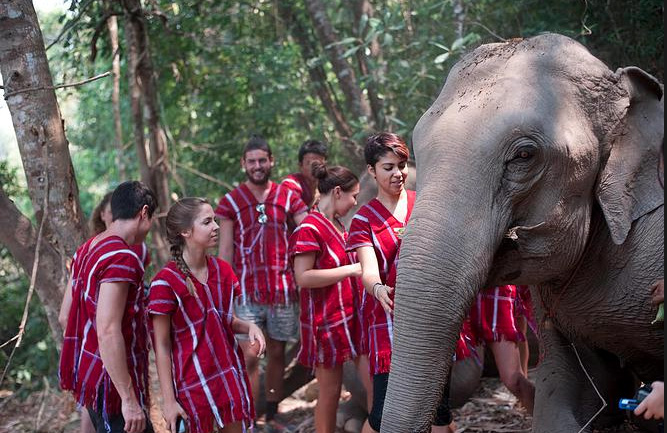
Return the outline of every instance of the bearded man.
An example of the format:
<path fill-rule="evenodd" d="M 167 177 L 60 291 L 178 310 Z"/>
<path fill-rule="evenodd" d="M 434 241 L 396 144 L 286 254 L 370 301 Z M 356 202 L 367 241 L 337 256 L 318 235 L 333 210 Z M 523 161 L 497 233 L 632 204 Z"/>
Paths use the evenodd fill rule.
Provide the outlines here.
<path fill-rule="evenodd" d="M 267 337 L 266 353 L 268 357 L 265 376 L 265 387 L 267 406 L 266 421 L 269 426 L 279 423 L 274 419 L 278 409 L 278 403 L 283 397 L 283 379 L 285 364 L 285 345 L 287 341 L 296 341 L 299 327 L 298 296 L 287 253 L 289 224 L 298 225 L 306 215 L 307 207 L 293 190 L 281 186 L 270 179 L 274 160 L 268 143 L 261 136 L 253 135 L 244 147 L 241 165 L 248 179 L 221 198 L 215 213 L 220 220 L 219 257 L 232 265 L 240 283 L 241 295 L 233 310 L 238 318 L 252 322 L 262 328 Z M 257 399 L 260 388 L 258 362 L 254 346 L 247 340 L 247 336 L 236 335 L 245 355 L 245 361 L 252 388 L 253 397 Z"/>

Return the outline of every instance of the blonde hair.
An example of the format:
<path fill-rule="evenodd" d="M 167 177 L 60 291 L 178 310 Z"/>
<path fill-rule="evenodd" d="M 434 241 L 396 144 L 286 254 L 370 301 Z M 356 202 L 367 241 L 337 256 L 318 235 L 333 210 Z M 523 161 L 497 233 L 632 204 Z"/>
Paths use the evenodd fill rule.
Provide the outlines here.
<path fill-rule="evenodd" d="M 189 267 L 183 258 L 183 248 L 185 244 L 185 240 L 181 233 L 193 227 L 194 221 L 201 206 L 209 203 L 206 199 L 197 197 L 187 197 L 179 200 L 171 206 L 166 217 L 166 224 L 167 238 L 170 245 L 170 250 L 172 258 L 181 272 L 185 275 L 186 285 L 190 294 L 196 296 L 196 292 Z"/>

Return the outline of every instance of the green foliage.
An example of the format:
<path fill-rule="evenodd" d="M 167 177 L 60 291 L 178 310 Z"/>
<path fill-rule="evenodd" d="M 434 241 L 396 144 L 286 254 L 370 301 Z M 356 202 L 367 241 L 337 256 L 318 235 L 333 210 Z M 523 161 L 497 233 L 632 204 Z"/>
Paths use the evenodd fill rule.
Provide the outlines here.
<path fill-rule="evenodd" d="M 30 305 L 29 314 L 22 343 L 12 359 L 4 387 L 20 388 L 27 392 L 35 386 L 39 387 L 42 383 L 32 379 L 43 376 L 55 378 L 58 359 L 49 328 L 42 306 L 37 296 L 33 296 Z M 26 276 L 4 246 L 0 246 L 0 303 L 2 310 L 0 317 L 0 345 L 17 335 L 29 287 L 29 282 Z M 18 187 L 16 176 L 16 170 L 9 168 L 6 162 L 2 161 L 0 165 L 0 185 L 12 200 L 23 196 L 25 192 Z M 13 347 L 14 341 L 0 350 L 0 369 L 4 370 Z"/>

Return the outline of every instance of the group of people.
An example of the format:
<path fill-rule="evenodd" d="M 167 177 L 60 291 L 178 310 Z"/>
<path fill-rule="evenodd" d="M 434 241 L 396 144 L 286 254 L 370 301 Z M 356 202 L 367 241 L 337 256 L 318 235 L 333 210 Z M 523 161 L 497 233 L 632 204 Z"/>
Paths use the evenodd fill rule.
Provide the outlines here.
<path fill-rule="evenodd" d="M 260 359 L 267 354 L 263 393 L 266 402 L 265 429 L 272 432 L 282 429 L 277 405 L 282 400 L 286 342 L 301 341 L 297 361 L 311 369 L 320 384 L 314 419 L 317 432 L 334 432 L 345 362 L 354 360 L 367 392 L 369 416 L 362 432 L 379 431 L 391 364 L 394 294 L 401 241 L 415 201 L 415 193 L 405 189 L 409 151 L 402 137 L 385 131 L 368 137 L 364 154 L 368 170 L 378 188 L 377 196 L 357 211 L 348 230 L 340 220 L 355 207 L 360 188 L 358 176 L 345 167 L 327 165 L 327 146 L 318 141 L 308 140 L 299 148 L 299 172 L 278 183 L 270 179 L 274 159 L 267 141 L 255 135 L 245 145 L 240 163 L 247 179 L 220 199 L 215 208 L 205 199 L 189 197 L 178 200 L 167 212 L 166 227 L 172 258 L 155 276 L 147 289 L 143 286 L 144 272 L 149 260 L 144 243 L 157 205 L 154 193 L 138 180 L 121 183 L 94 215 L 100 229 L 76 251 L 60 317 L 65 331 L 59 374 L 62 389 L 71 390 L 83 410 L 81 426 L 99 432 L 152 432 L 148 416 L 148 353 L 151 339 L 161 389 L 163 414 L 170 432 L 177 433 L 181 425 L 193 433 L 245 431 L 256 424 L 254 403 L 260 396 Z M 504 286 L 482 289 L 461 332 L 456 359 L 475 356 L 475 347 L 484 341 L 492 349 L 502 380 L 531 413 L 535 389 L 527 377 L 527 352 L 525 348 L 525 323 L 531 320 L 529 292 L 526 287 Z M 451 433 L 456 430 L 446 389 L 433 422 L 432 432 Z M 218 256 L 209 254 L 217 246 Z"/>

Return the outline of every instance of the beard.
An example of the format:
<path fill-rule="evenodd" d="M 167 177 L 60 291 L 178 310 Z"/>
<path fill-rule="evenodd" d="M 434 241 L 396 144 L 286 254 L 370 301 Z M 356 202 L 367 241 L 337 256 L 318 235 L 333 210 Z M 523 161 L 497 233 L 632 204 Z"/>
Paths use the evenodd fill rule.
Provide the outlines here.
<path fill-rule="evenodd" d="M 262 185 L 266 184 L 269 180 L 271 173 L 271 168 L 265 170 L 263 169 L 259 170 L 255 170 L 251 172 L 246 171 L 246 176 L 248 180 L 252 183 L 256 185 Z"/>

